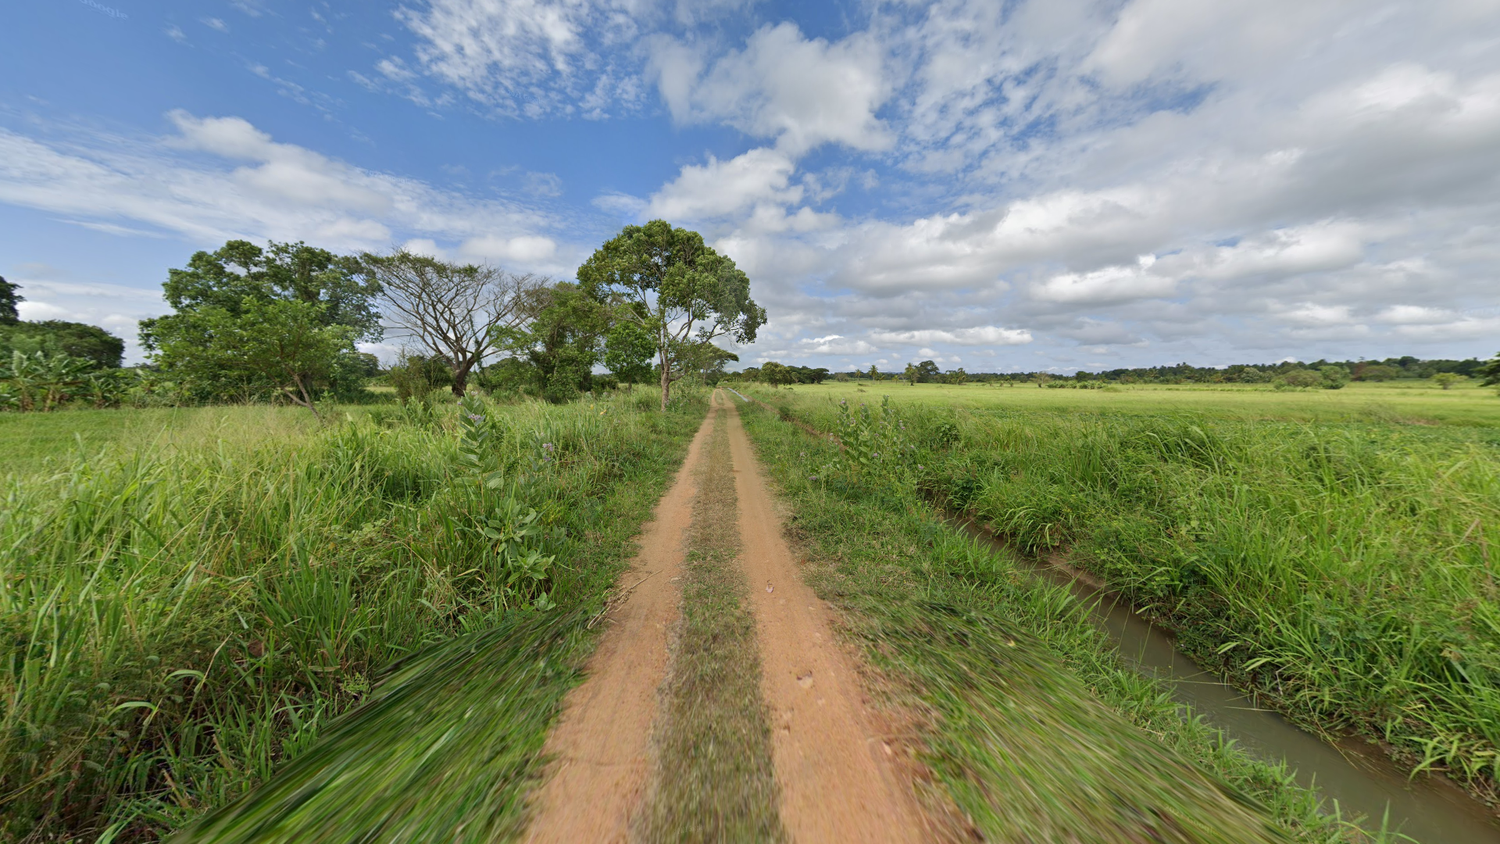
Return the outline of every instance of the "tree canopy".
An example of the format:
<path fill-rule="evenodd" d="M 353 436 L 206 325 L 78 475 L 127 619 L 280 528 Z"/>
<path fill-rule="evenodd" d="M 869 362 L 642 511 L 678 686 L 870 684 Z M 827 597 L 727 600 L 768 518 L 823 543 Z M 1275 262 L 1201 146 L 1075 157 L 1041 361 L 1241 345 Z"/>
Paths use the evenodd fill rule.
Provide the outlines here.
<path fill-rule="evenodd" d="M 520 309 L 530 321 L 521 326 L 499 326 L 494 331 L 496 348 L 530 362 L 543 397 L 552 402 L 564 402 L 592 387 L 592 368 L 599 362 L 603 337 L 610 328 L 610 311 L 605 305 L 572 283 L 563 282 L 528 291 Z"/>
<path fill-rule="evenodd" d="M 357 340 L 375 340 L 381 336 L 379 318 L 371 302 L 379 286 L 361 277 L 359 261 L 300 243 L 270 243 L 266 249 L 235 239 L 217 251 L 194 253 L 186 269 L 171 269 L 163 294 L 176 313 L 141 322 L 141 339 L 153 364 L 188 383 L 197 397 L 214 400 L 241 399 L 270 393 L 312 408 L 312 401 L 325 389 L 342 395 L 362 389 L 367 363 L 354 347 Z"/>
<path fill-rule="evenodd" d="M 24 299 L 17 292 L 18 286 L 0 277 L 0 325 L 13 324 L 19 320 L 17 304 Z"/>
<path fill-rule="evenodd" d="M 705 244 L 698 232 L 674 227 L 661 219 L 639 226 L 627 226 L 621 233 L 601 246 L 577 272 L 581 288 L 600 301 L 618 300 L 636 307 L 622 312 L 626 319 L 633 319 L 653 338 L 659 369 L 662 409 L 668 404 L 675 362 L 684 358 L 684 346 L 705 344 L 715 338 L 726 335 L 741 343 L 753 342 L 758 328 L 766 322 L 765 311 L 750 298 L 750 280 L 732 261 Z"/>
<path fill-rule="evenodd" d="M 1500 385 L 1500 353 L 1497 353 L 1495 357 L 1478 370 L 1477 374 L 1483 377 L 1482 385 L 1489 386 Z"/>
<path fill-rule="evenodd" d="M 124 341 L 96 325 L 56 320 L 48 321 L 0 323 L 0 358 L 8 359 L 14 350 L 29 355 L 40 352 L 46 355 L 63 355 L 86 360 L 92 367 L 104 369 L 120 368 L 123 359 Z"/>
<path fill-rule="evenodd" d="M 622 382 L 633 384 L 645 382 L 651 375 L 651 362 L 656 350 L 656 338 L 647 328 L 643 316 L 638 312 L 631 318 L 622 318 L 618 315 L 606 336 L 603 365 Z"/>

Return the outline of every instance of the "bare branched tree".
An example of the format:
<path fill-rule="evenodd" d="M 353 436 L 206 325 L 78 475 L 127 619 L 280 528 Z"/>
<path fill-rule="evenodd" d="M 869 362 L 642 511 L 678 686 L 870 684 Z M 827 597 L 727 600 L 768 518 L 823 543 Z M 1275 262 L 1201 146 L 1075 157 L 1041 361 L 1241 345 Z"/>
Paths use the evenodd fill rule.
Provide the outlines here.
<path fill-rule="evenodd" d="M 451 362 L 454 396 L 464 396 L 468 377 L 494 350 L 494 328 L 515 327 L 526 320 L 525 304 L 545 281 L 530 274 L 517 275 L 489 265 L 454 264 L 400 250 L 388 256 L 365 253 L 360 259 L 367 272 L 380 286 L 380 303 L 388 338 L 401 339 Z"/>

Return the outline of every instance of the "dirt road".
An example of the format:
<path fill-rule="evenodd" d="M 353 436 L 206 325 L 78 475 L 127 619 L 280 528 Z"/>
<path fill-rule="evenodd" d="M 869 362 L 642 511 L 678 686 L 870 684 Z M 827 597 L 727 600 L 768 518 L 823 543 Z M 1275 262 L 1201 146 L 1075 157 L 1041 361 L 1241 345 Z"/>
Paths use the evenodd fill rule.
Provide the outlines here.
<path fill-rule="evenodd" d="M 657 708 L 657 691 L 668 663 L 668 629 L 677 616 L 680 598 L 678 579 L 684 555 L 684 537 L 691 520 L 693 499 L 704 445 L 719 409 L 713 408 L 696 434 L 671 488 L 659 503 L 640 540 L 640 550 L 619 586 L 630 591 L 609 614 L 609 625 L 589 663 L 588 678 L 567 697 L 562 714 L 547 743 L 546 752 L 555 758 L 546 781 L 533 797 L 533 819 L 526 839 L 537 844 L 626 841 L 632 817 L 648 784 L 648 745 Z"/>
<path fill-rule="evenodd" d="M 727 413 L 739 504 L 739 525 L 743 546 L 741 563 L 751 584 L 762 660 L 762 692 L 772 713 L 773 757 L 781 794 L 781 818 L 794 842 L 916 842 L 928 839 L 910 785 L 901 781 L 885 742 L 875 729 L 851 658 L 834 639 L 826 608 L 799 576 L 796 559 L 782 537 L 782 527 L 763 473 L 733 406 Z"/>
<path fill-rule="evenodd" d="M 683 466 L 642 537 L 641 551 L 621 585 L 638 584 L 612 613 L 611 624 L 591 661 L 588 679 L 570 695 L 547 747 L 557 760 L 533 800 L 534 813 L 529 842 L 612 842 L 630 839 L 633 819 L 650 784 L 649 741 L 668 658 L 668 629 L 678 615 L 681 594 L 676 581 L 684 560 L 684 536 L 691 521 L 698 472 L 708 435 L 716 421 L 727 425 L 738 501 L 737 526 L 743 546 L 739 564 L 748 580 L 762 667 L 761 692 L 770 713 L 779 818 L 793 842 L 916 842 L 941 837 L 930 834 L 909 783 L 903 780 L 867 706 L 853 659 L 834 639 L 827 610 L 800 578 L 761 469 L 731 401 L 720 392 L 690 448 Z"/>

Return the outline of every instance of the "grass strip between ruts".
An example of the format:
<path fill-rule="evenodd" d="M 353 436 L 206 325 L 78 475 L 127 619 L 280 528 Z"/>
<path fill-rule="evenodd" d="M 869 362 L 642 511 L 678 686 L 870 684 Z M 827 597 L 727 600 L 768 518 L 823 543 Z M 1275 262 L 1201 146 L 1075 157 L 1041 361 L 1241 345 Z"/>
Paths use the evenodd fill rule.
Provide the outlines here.
<path fill-rule="evenodd" d="M 924 761 L 985 841 L 1091 841 L 1238 842 L 1284 840 L 1287 831 L 1304 841 L 1344 841 L 1349 827 L 1318 814 L 1315 794 L 1295 788 L 1285 770 L 1254 762 L 1225 744 L 1219 734 L 1198 721 L 1183 721 L 1165 690 L 1121 665 L 1071 596 L 1022 574 L 1015 561 L 976 546 L 922 503 L 869 479 L 864 487 L 809 482 L 805 468 L 833 461 L 836 448 L 825 438 L 814 439 L 760 406 L 741 410 L 748 430 L 793 514 L 789 529 L 809 561 L 809 580 L 820 595 L 838 607 L 874 666 L 910 694 L 912 708 L 926 712 Z M 1270 804 L 1268 813 L 1243 793 Z"/>
<path fill-rule="evenodd" d="M 767 710 L 760 692 L 761 670 L 754 618 L 745 599 L 747 586 L 736 559 L 740 550 L 735 487 L 725 419 L 719 418 L 710 440 L 688 536 L 682 595 L 682 610 L 655 739 L 656 779 L 641 819 L 641 840 L 656 842 L 775 842 L 787 840 L 779 816 Z"/>

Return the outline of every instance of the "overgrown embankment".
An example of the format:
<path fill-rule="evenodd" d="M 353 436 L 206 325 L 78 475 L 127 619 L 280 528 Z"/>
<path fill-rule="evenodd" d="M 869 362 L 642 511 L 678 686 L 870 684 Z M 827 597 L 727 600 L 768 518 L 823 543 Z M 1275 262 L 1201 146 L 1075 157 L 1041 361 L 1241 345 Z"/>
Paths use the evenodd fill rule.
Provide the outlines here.
<path fill-rule="evenodd" d="M 793 514 L 793 531 L 810 561 L 808 573 L 819 594 L 839 607 L 874 665 L 901 689 L 907 705 L 925 716 L 919 729 L 927 749 L 921 760 L 986 841 L 1125 840 L 1232 842 L 1283 840 L 1288 833 L 1303 841 L 1344 841 L 1348 828 L 1317 813 L 1315 796 L 1296 788 L 1285 770 L 1249 761 L 1200 722 L 1184 722 L 1164 690 L 1124 667 L 1072 597 L 1025 574 L 1015 560 L 976 546 L 919 499 L 915 484 L 914 442 L 896 420 L 876 418 L 841 429 L 845 449 L 782 422 L 763 407 L 741 406 L 745 422 Z M 1245 794 L 1269 803 L 1269 814 Z"/>
<path fill-rule="evenodd" d="M 924 474 L 924 483 L 1030 550 L 1070 545 L 1069 560 L 1096 575 L 1178 631 L 1180 643 L 1204 664 L 1213 664 L 1306 723 L 1331 731 L 1353 730 L 1392 744 L 1416 770 L 1446 770 L 1491 797 L 1500 773 L 1500 599 L 1491 546 L 1500 543 L 1500 452 L 1471 436 L 1390 427 L 1228 423 L 1203 419 L 1117 420 L 969 418 L 959 421 L 959 440 Z"/>
<path fill-rule="evenodd" d="M 54 476 L 12 480 L 0 511 L 0 621 L 5 627 L 4 709 L 0 748 L 0 839 L 105 835 L 113 841 L 151 840 L 237 798 L 294 759 L 288 775 L 217 820 L 218 840 L 275 832 L 285 839 L 357 840 L 378 831 L 409 840 L 455 840 L 455 829 L 478 840 L 517 826 L 524 787 L 553 714 L 593 641 L 586 628 L 703 413 L 703 396 L 691 396 L 664 415 L 645 397 L 593 404 L 446 407 L 434 413 L 385 412 L 375 421 L 348 421 L 289 440 L 256 438 L 81 462 Z M 482 701 L 484 718 L 459 719 Z"/>
<path fill-rule="evenodd" d="M 1448 770 L 1481 794 L 1492 795 L 1500 768 L 1500 602 L 1491 550 L 1500 540 L 1500 460 L 1493 429 L 1452 429 L 1373 424 L 1315 424 L 1227 420 L 1175 413 L 1154 418 L 1004 412 L 962 412 L 902 406 L 916 450 L 907 456 L 922 490 L 970 513 L 1029 552 L 1069 546 L 1069 558 L 1178 630 L 1183 647 L 1310 725 L 1330 730 L 1355 730 L 1391 743 L 1416 770 Z M 785 412 L 826 431 L 837 428 L 839 413 L 831 403 L 795 402 Z"/>

